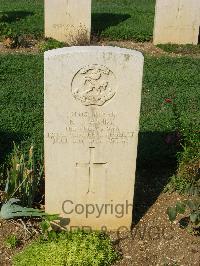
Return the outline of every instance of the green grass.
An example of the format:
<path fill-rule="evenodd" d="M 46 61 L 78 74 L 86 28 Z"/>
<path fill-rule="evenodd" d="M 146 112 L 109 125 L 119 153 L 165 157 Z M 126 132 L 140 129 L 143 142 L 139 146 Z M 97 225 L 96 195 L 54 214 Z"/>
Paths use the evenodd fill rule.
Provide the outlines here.
<path fill-rule="evenodd" d="M 10 0 L 4 1 L 6 0 L 0 0 L 0 35 L 4 34 L 10 29 L 11 34 L 24 35 L 33 36 L 37 38 L 42 36 L 44 29 L 44 13 L 43 0 Z"/>
<path fill-rule="evenodd" d="M 37 242 L 33 243 L 22 252 L 14 257 L 13 262 L 13 266 L 24 266 L 28 265 L 33 266 L 37 265 L 38 266 L 50 265 L 59 266 L 105 266 L 113 264 L 119 257 L 118 253 L 113 249 L 112 244 L 108 237 L 96 232 L 90 233 L 83 232 L 74 232 L 64 233 L 60 234 L 56 240 L 52 241 L 45 241 Z"/>
<path fill-rule="evenodd" d="M 151 158 L 154 161 L 169 158 L 177 152 L 177 146 L 173 145 L 174 139 L 172 134 L 170 142 L 167 146 L 165 141 L 166 133 L 173 132 L 179 130 L 179 131 L 187 125 L 192 130 L 193 127 L 199 125 L 200 109 L 200 80 L 199 76 L 200 66 L 200 59 L 162 57 L 158 58 L 152 57 L 146 57 L 145 64 L 141 116 L 140 124 L 141 126 L 140 136 L 145 138 L 141 140 L 142 145 L 138 152 L 143 162 Z M 172 103 L 168 103 L 164 100 L 169 98 L 172 99 Z"/>
<path fill-rule="evenodd" d="M 36 55 L 3 55 L 1 53 L 0 58 L 0 135 L 0 162 L 5 161 L 7 155 L 13 149 L 13 140 L 17 143 L 23 143 L 23 147 L 30 147 L 32 140 L 36 145 L 37 149 L 37 153 L 39 153 L 43 146 L 43 55 Z"/>
<path fill-rule="evenodd" d="M 129 39 L 133 39 L 137 41 L 147 41 L 151 39 L 153 34 L 154 12 L 155 4 L 155 0 L 117 0 L 94 0 L 93 3 L 92 26 L 94 32 L 102 37 L 110 38 L 111 40 L 122 39 L 128 40 Z"/>
<path fill-rule="evenodd" d="M 164 140 L 167 134 L 174 131 L 179 127 L 185 128 L 186 124 L 190 128 L 194 125 L 198 126 L 199 122 L 200 112 L 199 108 L 200 104 L 200 80 L 199 76 L 200 70 L 200 60 L 190 58 L 146 57 L 145 61 L 141 117 L 140 123 L 139 154 L 139 162 L 143 164 L 154 161 L 158 162 L 162 160 L 171 159 L 174 155 L 176 151 L 176 146 L 165 142 Z M 0 145 L 0 161 L 3 162 L 12 149 L 12 142 L 21 143 L 29 149 L 32 141 L 36 144 L 36 151 L 39 153 L 43 146 L 43 55 L 22 55 L 24 54 L 12 55 L 8 54 L 6 55 L 0 55 Z M 174 110 L 173 105 L 165 102 L 165 98 L 171 98 L 176 105 L 176 110 Z"/>
<path fill-rule="evenodd" d="M 8 249 L 13 249 L 17 247 L 20 243 L 20 241 L 15 235 L 11 235 L 7 237 L 4 242 L 5 247 L 10 248 Z"/>
<path fill-rule="evenodd" d="M 161 44 L 157 45 L 158 47 L 167 52 L 171 53 L 187 55 L 200 55 L 200 45 L 193 45 L 189 44 L 185 45 L 169 44 Z"/>
<path fill-rule="evenodd" d="M 48 38 L 46 39 L 41 42 L 40 43 L 38 46 L 40 52 L 44 52 L 50 50 L 60 48 L 62 48 L 66 46 L 65 43 L 57 41 L 57 40 L 50 38 Z"/>
<path fill-rule="evenodd" d="M 154 12 L 155 0 L 92 0 L 92 32 L 96 35 L 114 40 L 119 39 L 133 39 L 137 41 L 144 41 L 152 39 L 153 28 Z M 0 0 L 0 36 L 6 34 L 8 32 L 14 35 L 24 35 L 33 36 L 36 38 L 40 37 L 44 35 L 44 5 L 43 0 Z"/>

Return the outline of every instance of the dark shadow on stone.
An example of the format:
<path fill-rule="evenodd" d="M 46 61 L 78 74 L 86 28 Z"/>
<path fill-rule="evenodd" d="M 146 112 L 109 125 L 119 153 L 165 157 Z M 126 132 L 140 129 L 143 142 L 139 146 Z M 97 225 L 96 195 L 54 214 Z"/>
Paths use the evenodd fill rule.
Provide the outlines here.
<path fill-rule="evenodd" d="M 18 21 L 25 18 L 25 17 L 33 15 L 33 12 L 23 11 L 9 11 L 7 12 L 0 12 L 0 22 L 4 22 L 9 23 Z"/>
<path fill-rule="evenodd" d="M 92 33 L 96 36 L 100 36 L 102 32 L 103 31 L 108 28 L 112 26 L 115 26 L 131 17 L 129 14 L 120 14 L 102 13 L 93 13 L 92 16 Z"/>
<path fill-rule="evenodd" d="M 137 168 L 136 173 L 135 188 L 133 210 L 133 225 L 137 224 L 147 211 L 154 203 L 162 192 L 165 187 L 169 181 L 169 179 L 175 172 L 177 164 L 176 158 L 176 154 L 179 148 L 178 143 L 166 143 L 166 137 L 169 136 L 169 133 L 157 132 L 140 132 L 139 135 L 138 149 Z"/>
<path fill-rule="evenodd" d="M 70 220 L 69 218 L 65 218 L 59 217 L 57 222 L 55 222 L 51 223 L 51 225 L 54 231 L 59 232 L 60 232 L 64 229 L 67 229 L 65 228 L 68 224 L 69 226 Z"/>
<path fill-rule="evenodd" d="M 199 26 L 199 31 L 198 40 L 198 44 L 200 44 L 200 28 Z"/>

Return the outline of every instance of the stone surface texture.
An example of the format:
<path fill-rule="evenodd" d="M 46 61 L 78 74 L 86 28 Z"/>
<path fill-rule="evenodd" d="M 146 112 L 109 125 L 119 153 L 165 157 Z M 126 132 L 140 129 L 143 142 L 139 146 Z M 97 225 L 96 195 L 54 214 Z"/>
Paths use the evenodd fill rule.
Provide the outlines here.
<path fill-rule="evenodd" d="M 91 0 L 45 0 L 45 37 L 53 38 L 59 41 L 68 43 L 69 44 L 82 44 L 89 43 L 90 39 L 91 25 Z"/>
<path fill-rule="evenodd" d="M 72 226 L 89 226 L 94 229 L 100 229 L 104 226 L 109 230 L 117 230 L 121 225 L 130 228 L 132 219 L 132 209 L 134 190 L 139 123 L 143 69 L 143 55 L 137 51 L 113 47 L 91 47 L 75 47 L 52 50 L 45 53 L 45 130 L 44 134 L 45 142 L 45 167 L 46 189 L 46 212 L 51 213 L 58 213 L 64 218 L 62 222 Z"/>
<path fill-rule="evenodd" d="M 179 44 L 197 44 L 198 42 L 199 31 L 200 23 L 200 0 L 157 0 L 156 5 L 155 15 L 154 30 L 154 41 L 153 39 L 154 44 L 164 44 L 168 43 Z"/>

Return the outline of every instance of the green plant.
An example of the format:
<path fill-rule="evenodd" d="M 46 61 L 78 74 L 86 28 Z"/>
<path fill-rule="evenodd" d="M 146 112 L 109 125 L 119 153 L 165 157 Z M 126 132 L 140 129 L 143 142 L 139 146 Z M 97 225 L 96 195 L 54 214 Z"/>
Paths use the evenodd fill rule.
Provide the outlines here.
<path fill-rule="evenodd" d="M 0 37 L 3 42 L 3 45 L 7 48 L 9 48 L 14 49 L 12 48 L 26 47 L 27 45 L 27 41 L 26 43 L 24 36 L 17 33 L 11 28 L 10 28 L 8 23 L 6 22 L 1 22 L 1 15 L 0 17 Z"/>
<path fill-rule="evenodd" d="M 174 174 L 175 175 L 172 175 L 169 182 L 165 187 L 164 192 L 168 192 L 172 193 L 172 192 L 176 191 L 181 194 L 184 194 L 188 189 L 189 191 L 190 184 L 187 180 L 182 177 L 178 175 Z"/>
<path fill-rule="evenodd" d="M 177 154 L 178 166 L 177 170 L 176 175 L 172 176 L 169 184 L 167 185 L 166 190 L 173 191 L 177 191 L 180 193 L 186 193 L 192 196 L 200 196 L 200 135 L 198 129 L 198 123 L 194 125 L 190 123 L 187 127 L 182 125 L 181 127 L 182 143 L 182 148 Z"/>
<path fill-rule="evenodd" d="M 200 197 L 196 197 L 198 198 L 182 201 L 181 203 L 180 201 L 176 203 L 176 206 L 170 207 L 168 207 L 167 212 L 169 219 L 172 222 L 176 219 L 178 214 L 185 214 L 186 210 L 189 209 L 189 218 L 193 228 L 195 228 L 200 229 Z"/>
<path fill-rule="evenodd" d="M 20 243 L 20 241 L 15 235 L 11 235 L 7 237 L 4 242 L 6 247 L 12 249 L 16 248 Z"/>
<path fill-rule="evenodd" d="M 31 207 L 33 204 L 36 196 L 39 190 L 39 186 L 43 175 L 43 168 L 42 164 L 36 164 L 34 156 L 34 149 L 32 145 L 29 150 L 28 154 L 24 154 L 14 143 L 14 149 L 11 158 L 10 164 L 7 170 L 7 178 L 5 190 L 7 200 L 8 199 L 15 197 L 19 198 L 23 206 Z"/>
<path fill-rule="evenodd" d="M 188 182 L 189 185 L 186 189 L 186 193 L 188 193 L 191 195 L 200 196 L 200 133 L 199 129 L 200 125 L 199 123 L 195 121 L 194 124 L 190 122 L 188 126 L 184 125 L 182 127 L 183 142 L 182 147 L 183 147 L 182 151 L 178 154 L 178 160 L 179 164 L 177 174 L 178 177 L 181 177 Z"/>
<path fill-rule="evenodd" d="M 19 205 L 15 204 L 16 203 L 20 200 L 11 198 L 5 203 L 3 203 L 0 212 L 0 219 L 4 219 L 4 220 L 17 218 L 22 217 L 42 217 L 47 216 L 47 214 L 40 210 L 36 209 L 23 207 Z"/>
<path fill-rule="evenodd" d="M 33 266 L 37 265 L 38 266 L 50 265 L 59 266 L 65 265 L 70 266 L 103 266 L 110 265 L 116 261 L 119 257 L 118 253 L 115 251 L 109 238 L 103 234 L 98 232 L 93 232 L 75 231 L 73 232 L 66 232 L 58 233 L 56 239 L 52 240 L 41 240 L 33 243 L 29 246 L 21 253 L 14 256 L 13 261 L 13 266 L 23 266 L 28 265 Z"/>
<path fill-rule="evenodd" d="M 48 215 L 44 217 L 44 218 L 40 224 L 42 234 L 41 236 L 41 240 L 55 240 L 57 238 L 57 234 L 52 226 L 52 224 L 54 225 L 56 224 L 58 226 L 56 223 L 54 223 L 55 220 L 59 220 L 59 215 Z"/>
<path fill-rule="evenodd" d="M 181 202 L 177 202 L 175 207 L 168 207 L 167 211 L 170 221 L 174 221 L 178 214 L 185 214 L 187 209 L 189 214 L 189 219 L 192 229 L 196 230 L 200 230 L 200 141 L 199 122 L 194 118 L 190 119 L 190 121 L 183 115 L 179 120 L 179 125 L 181 136 L 181 143 L 182 149 L 177 153 L 178 167 L 176 174 L 172 177 L 170 182 L 167 187 L 168 191 L 172 191 L 176 190 L 180 193 L 185 193 L 189 195 L 192 199 Z"/>

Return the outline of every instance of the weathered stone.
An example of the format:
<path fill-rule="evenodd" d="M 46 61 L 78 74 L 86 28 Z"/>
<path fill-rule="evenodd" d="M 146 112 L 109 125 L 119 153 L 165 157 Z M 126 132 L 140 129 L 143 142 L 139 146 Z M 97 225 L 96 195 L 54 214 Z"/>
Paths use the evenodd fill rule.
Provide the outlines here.
<path fill-rule="evenodd" d="M 200 21 L 200 0 L 157 0 L 156 5 L 155 17 L 154 32 L 154 44 L 164 44 L 168 43 L 179 44 L 197 44 L 198 42 L 199 31 Z"/>
<path fill-rule="evenodd" d="M 143 57 L 141 53 L 136 51 L 111 47 L 72 47 L 45 52 L 45 165 L 46 187 L 46 212 L 51 213 L 58 213 L 63 217 L 69 219 L 69 226 L 89 226 L 95 229 L 100 229 L 104 226 L 108 229 L 118 229 L 121 225 L 130 228 L 132 219 L 132 208 L 134 189 L 139 122 L 143 67 Z"/>
<path fill-rule="evenodd" d="M 59 41 L 65 42 L 69 44 L 84 44 L 89 43 L 90 39 L 91 25 L 91 0 L 45 0 L 45 36 L 53 38 Z"/>

